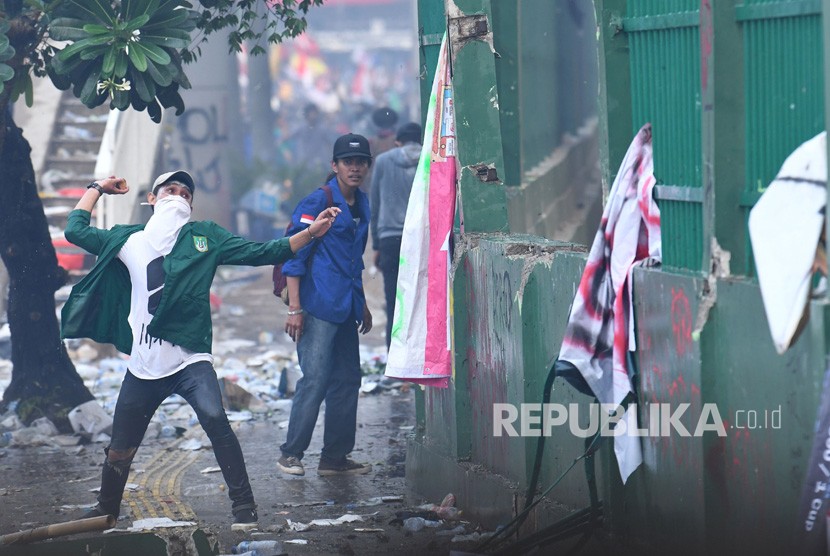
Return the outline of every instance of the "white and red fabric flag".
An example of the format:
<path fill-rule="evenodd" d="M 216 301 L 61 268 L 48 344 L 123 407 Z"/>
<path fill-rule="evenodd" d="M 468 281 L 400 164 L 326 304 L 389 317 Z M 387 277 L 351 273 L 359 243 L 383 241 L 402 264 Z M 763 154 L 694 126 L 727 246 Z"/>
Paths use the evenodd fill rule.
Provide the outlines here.
<path fill-rule="evenodd" d="M 633 266 L 657 264 L 661 259 L 660 212 L 652 196 L 654 184 L 651 133 L 650 123 L 641 128 L 628 150 L 613 184 L 574 301 L 559 356 L 559 362 L 568 362 L 577 369 L 601 404 L 619 405 L 633 390 L 628 367 L 627 352 L 634 349 L 631 277 Z M 642 461 L 640 439 L 633 432 L 637 427 L 637 414 L 629 409 L 623 416 L 627 433 L 615 437 L 615 452 L 623 483 Z"/>
<path fill-rule="evenodd" d="M 430 97 L 425 127 L 425 139 L 409 200 L 404 226 L 391 343 L 385 375 L 429 386 L 447 387 L 452 373 L 451 300 L 450 278 L 451 239 L 456 203 L 456 155 L 453 92 L 449 69 L 447 38 L 445 34 Z"/>

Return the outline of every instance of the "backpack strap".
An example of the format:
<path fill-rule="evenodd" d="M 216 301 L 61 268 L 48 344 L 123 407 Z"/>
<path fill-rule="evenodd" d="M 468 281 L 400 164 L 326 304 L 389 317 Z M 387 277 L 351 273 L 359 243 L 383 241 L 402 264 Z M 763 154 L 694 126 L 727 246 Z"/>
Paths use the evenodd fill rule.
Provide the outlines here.
<path fill-rule="evenodd" d="M 327 201 L 327 207 L 325 208 L 329 208 L 334 205 L 333 196 L 331 187 L 327 184 L 324 185 L 319 188 L 322 189 L 326 195 Z"/>

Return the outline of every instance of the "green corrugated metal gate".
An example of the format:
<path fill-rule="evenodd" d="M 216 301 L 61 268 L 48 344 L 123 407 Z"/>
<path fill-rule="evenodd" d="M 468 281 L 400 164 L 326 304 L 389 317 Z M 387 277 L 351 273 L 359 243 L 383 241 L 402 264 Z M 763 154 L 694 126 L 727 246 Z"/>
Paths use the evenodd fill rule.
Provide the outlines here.
<path fill-rule="evenodd" d="M 620 69 L 613 67 L 614 76 L 607 76 L 607 98 L 630 105 L 630 114 L 609 114 L 609 128 L 632 122 L 631 137 L 646 121 L 653 125 L 655 175 L 657 179 L 664 238 L 664 266 L 671 268 L 701 271 L 708 269 L 708 246 L 714 229 L 720 244 L 728 246 L 733 255 L 732 273 L 752 275 L 751 253 L 745 228 L 748 213 L 790 152 L 824 128 L 821 4 L 820 0 L 770 0 L 720 1 L 711 8 L 717 10 L 713 40 L 701 48 L 700 10 L 700 0 L 608 0 L 597 2 L 607 11 L 623 15 L 619 32 L 611 42 L 627 44 L 630 84 L 614 77 Z M 706 169 L 735 179 L 718 179 L 713 190 L 705 188 Z M 709 98 L 701 86 L 710 75 L 714 81 Z M 717 150 L 706 142 L 719 127 Z M 712 57 L 717 68 L 701 68 L 701 61 Z M 737 151 L 740 161 L 722 156 L 724 150 Z M 705 104 L 716 115 L 711 119 L 702 114 Z M 616 168 L 622 158 L 608 160 L 609 168 Z M 717 49 L 719 43 L 738 47 Z M 743 176 L 734 170 L 743 166 Z"/>
<path fill-rule="evenodd" d="M 824 129 L 823 72 L 821 13 L 821 2 L 816 0 L 778 1 L 748 0 L 743 5 L 736 7 L 736 16 L 743 33 L 743 64 L 745 89 L 745 180 L 741 194 L 741 205 L 746 221 L 750 209 L 777 173 L 784 159 L 800 144 Z M 733 270 L 745 274 L 755 274 L 750 263 L 743 268 Z M 747 240 L 746 246 L 747 260 L 751 262 L 751 249 Z"/>
<path fill-rule="evenodd" d="M 650 121 L 653 130 L 654 170 L 659 185 L 658 192 L 664 234 L 676 240 L 664 243 L 664 264 L 671 267 L 698 269 L 702 260 L 702 207 L 700 194 L 702 183 L 700 167 L 701 151 L 701 112 L 699 36 L 697 0 L 632 0 L 628 5 L 622 31 L 629 35 L 631 76 L 632 137 L 643 124 Z"/>

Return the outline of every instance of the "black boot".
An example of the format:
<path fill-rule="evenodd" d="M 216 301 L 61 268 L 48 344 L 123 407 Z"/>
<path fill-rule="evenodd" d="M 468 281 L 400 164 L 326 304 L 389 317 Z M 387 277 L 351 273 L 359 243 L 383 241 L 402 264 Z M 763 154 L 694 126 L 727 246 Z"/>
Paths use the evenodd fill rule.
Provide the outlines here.
<path fill-rule="evenodd" d="M 107 458 L 104 463 L 102 473 L 101 489 L 98 498 L 98 505 L 87 513 L 93 514 L 85 517 L 94 517 L 98 515 L 112 515 L 117 519 L 120 513 L 120 505 L 125 487 L 128 479 L 132 458 L 112 463 Z M 105 453 L 109 453 L 109 449 L 105 449 Z"/>

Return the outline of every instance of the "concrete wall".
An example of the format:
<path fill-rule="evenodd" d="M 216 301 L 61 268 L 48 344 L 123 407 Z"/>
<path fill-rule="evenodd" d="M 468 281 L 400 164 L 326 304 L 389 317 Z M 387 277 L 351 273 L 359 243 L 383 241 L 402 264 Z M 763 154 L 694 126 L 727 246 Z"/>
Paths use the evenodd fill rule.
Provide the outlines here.
<path fill-rule="evenodd" d="M 648 409 L 655 404 L 690 404 L 680 421 L 693 432 L 705 404 L 714 404 L 726 426 L 726 438 L 709 432 L 700 438 L 673 435 L 643 439 L 644 464 L 622 486 L 609 440 L 600 449 L 599 493 L 605 507 L 605 525 L 600 533 L 621 550 L 649 553 L 718 554 L 750 547 L 758 554 L 780 554 L 788 547 L 809 450 L 823 371 L 826 305 L 814 301 L 809 325 L 794 347 L 781 357 L 773 350 L 757 285 L 747 280 L 722 280 L 717 283 L 717 299 L 699 336 L 693 332 L 704 290 L 701 277 L 642 269 L 635 273 L 635 306 L 640 423 L 647 423 Z M 586 259 L 578 247 L 528 236 L 489 235 L 463 238 L 454 275 L 456 367 L 450 389 L 427 389 L 420 433 L 411 440 L 406 473 L 416 491 L 433 500 L 454 491 L 461 510 L 492 526 L 505 523 L 522 508 L 538 439 L 493 436 L 493 404 L 540 402 L 547 371 L 558 352 L 571 302 Z M 531 532 L 589 504 L 584 468 L 576 466 L 524 525 Z M 546 441 L 539 487 L 551 485 L 584 450 L 584 441 L 560 426 Z M 591 400 L 557 378 L 551 401 L 586 408 Z M 781 427 L 748 429 L 743 410 L 762 415 L 781 408 Z"/>
<path fill-rule="evenodd" d="M 506 188 L 510 230 L 514 233 L 528 233 L 555 240 L 568 241 L 589 245 L 592 241 L 602 215 L 602 191 L 599 172 L 598 122 L 594 119 L 585 124 L 576 135 L 570 136 L 544 161 L 535 168 L 525 174 L 522 185 Z"/>

